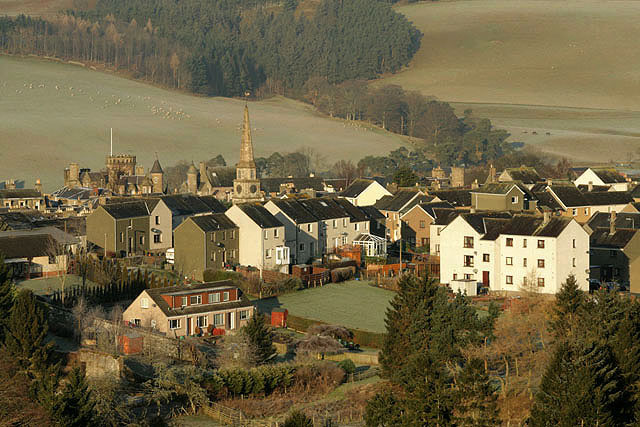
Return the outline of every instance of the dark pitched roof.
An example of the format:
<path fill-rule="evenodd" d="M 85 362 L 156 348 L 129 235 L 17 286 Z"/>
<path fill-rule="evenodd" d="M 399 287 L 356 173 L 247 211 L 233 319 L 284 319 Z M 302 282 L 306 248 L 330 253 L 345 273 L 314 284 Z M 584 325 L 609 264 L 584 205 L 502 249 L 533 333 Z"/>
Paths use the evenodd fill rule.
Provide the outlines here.
<path fill-rule="evenodd" d="M 535 198 L 538 200 L 538 207 L 547 207 L 553 210 L 562 210 L 562 207 L 559 203 L 550 193 L 545 191 L 544 191 L 534 193 Z"/>
<path fill-rule="evenodd" d="M 19 230 L 30 229 L 36 226 L 36 222 L 48 219 L 40 212 L 35 210 L 23 210 L 25 211 L 5 212 L 0 213 L 0 230 L 8 229 L 11 230 Z"/>
<path fill-rule="evenodd" d="M 280 227 L 284 225 L 265 208 L 261 204 L 255 203 L 246 203 L 237 205 L 250 219 L 262 228 L 267 228 Z"/>
<path fill-rule="evenodd" d="M 470 206 L 471 204 L 471 194 L 470 190 L 461 189 L 463 190 L 445 190 L 431 191 L 430 194 L 435 196 L 439 198 L 440 200 L 448 202 L 455 206 L 459 207 Z"/>
<path fill-rule="evenodd" d="M 167 206 L 171 210 L 173 215 L 181 216 L 184 215 L 191 215 L 214 212 L 217 213 L 222 213 L 226 210 L 222 204 L 212 196 L 196 196 L 189 194 L 178 194 L 172 195 L 163 196 L 160 198 Z"/>
<path fill-rule="evenodd" d="M 609 191 L 610 187 L 612 186 L 606 185 L 593 185 L 591 186 L 591 190 L 589 190 L 589 185 L 582 184 L 577 186 L 577 187 L 580 191 L 584 193 L 587 192 L 604 192 Z"/>
<path fill-rule="evenodd" d="M 621 212 L 616 214 L 615 226 L 620 229 L 625 228 L 631 228 L 640 229 L 640 213 L 631 213 Z M 608 229 L 611 219 L 611 214 L 607 212 L 596 212 L 591 217 L 586 224 L 593 230 L 606 227 Z"/>
<path fill-rule="evenodd" d="M 162 297 L 162 295 L 181 293 L 186 294 L 197 291 L 202 292 L 206 292 L 209 290 L 236 289 L 232 281 L 220 281 L 186 286 L 177 286 L 161 288 L 155 288 L 147 289 L 146 292 L 167 317 L 195 314 L 244 307 L 252 306 L 252 304 L 244 295 L 240 295 L 240 300 L 213 304 L 203 304 L 195 306 L 188 306 L 184 308 L 171 308 L 168 304 Z"/>
<path fill-rule="evenodd" d="M 286 215 L 293 220 L 296 224 L 300 224 L 316 222 L 318 221 L 318 218 L 314 215 L 301 204 L 298 200 L 292 199 L 272 199 L 272 202 Z"/>
<path fill-rule="evenodd" d="M 510 168 L 504 169 L 514 181 L 519 181 L 525 184 L 534 184 L 543 180 L 536 170 L 532 167 L 522 166 L 518 168 Z"/>
<path fill-rule="evenodd" d="M 374 205 L 377 209 L 381 210 L 394 211 L 398 212 L 418 194 L 419 190 L 407 189 L 402 189 L 392 196 L 385 196 L 378 200 Z"/>
<path fill-rule="evenodd" d="M 321 220 L 325 220 L 351 217 L 342 207 L 331 199 L 327 198 L 313 198 L 311 199 L 302 199 L 298 201 L 310 212 L 316 217 Z"/>
<path fill-rule="evenodd" d="M 467 213 L 460 215 L 479 233 L 484 235 L 487 231 L 485 221 L 485 219 L 508 219 L 513 216 L 508 212 L 478 212 L 476 213 Z"/>
<path fill-rule="evenodd" d="M 364 212 L 368 216 L 370 220 L 384 219 L 386 217 L 374 206 L 359 206 L 358 208 Z"/>
<path fill-rule="evenodd" d="M 0 199 L 11 198 L 39 198 L 43 195 L 38 191 L 34 189 L 0 189 Z"/>
<path fill-rule="evenodd" d="M 187 220 L 193 221 L 204 233 L 208 232 L 225 229 L 229 229 L 238 228 L 236 224 L 228 218 L 225 214 L 221 213 L 214 213 L 216 214 L 200 215 L 191 217 Z"/>
<path fill-rule="evenodd" d="M 448 202 L 444 201 L 442 202 L 434 202 L 422 203 L 418 206 L 422 209 L 429 215 L 433 218 L 437 218 L 438 212 L 441 209 L 454 209 L 454 206 Z"/>
<path fill-rule="evenodd" d="M 551 217 L 547 223 L 544 223 L 544 218 L 538 216 L 524 215 L 515 215 L 512 219 L 505 224 L 500 231 L 500 234 L 507 235 L 521 235 L 528 236 L 551 237 L 558 237 L 561 233 L 572 220 L 571 218 L 557 216 Z"/>
<path fill-rule="evenodd" d="M 353 181 L 345 190 L 339 194 L 344 197 L 349 197 L 351 198 L 356 197 L 369 187 L 375 180 L 363 179 L 360 178 Z"/>
<path fill-rule="evenodd" d="M 482 240 L 496 240 L 499 236 L 502 229 L 510 220 L 505 218 L 485 218 L 484 220 L 485 232 L 484 237 L 483 235 Z"/>
<path fill-rule="evenodd" d="M 492 194 L 506 194 L 514 187 L 518 188 L 521 191 L 520 187 L 513 182 L 501 182 L 497 183 L 490 183 L 486 184 L 479 188 L 474 190 L 470 190 L 471 193 Z"/>
<path fill-rule="evenodd" d="M 624 191 L 610 191 L 608 192 L 597 192 L 585 193 L 584 195 L 589 205 L 618 205 L 625 204 L 633 202 L 633 198 L 628 192 Z"/>
<path fill-rule="evenodd" d="M 461 210 L 441 208 L 437 208 L 433 210 L 436 215 L 436 220 L 431 224 L 438 225 L 447 225 L 451 222 L 461 214 L 470 212 L 467 210 Z"/>
<path fill-rule="evenodd" d="M 281 184 L 292 184 L 295 189 L 299 190 L 311 188 L 317 191 L 324 191 L 324 180 L 320 177 L 306 177 L 300 178 L 278 177 L 273 178 L 261 178 L 260 180 L 261 188 L 268 193 L 279 193 Z"/>
<path fill-rule="evenodd" d="M 609 232 L 609 228 L 598 228 L 590 235 L 590 247 L 601 247 L 615 249 L 622 249 L 628 244 L 638 231 L 635 229 L 616 229 L 615 233 L 611 234 Z"/>
<path fill-rule="evenodd" d="M 112 203 L 101 206 L 105 211 L 115 219 L 134 218 L 148 216 L 152 209 L 146 201 L 142 200 L 134 201 L 118 203 Z"/>
<path fill-rule="evenodd" d="M 4 254 L 6 259 L 19 258 L 29 258 L 42 256 L 46 256 L 48 248 L 56 241 L 48 234 L 35 234 L 6 235 L 0 236 L 0 253 Z"/>
<path fill-rule="evenodd" d="M 605 184 L 622 183 L 626 182 L 626 178 L 617 172 L 619 171 L 612 168 L 590 168 Z"/>
<path fill-rule="evenodd" d="M 156 159 L 153 164 L 152 169 L 151 167 L 150 173 L 163 173 L 163 171 L 160 164 L 158 159 Z"/>
<path fill-rule="evenodd" d="M 331 200 L 341 206 L 343 210 L 347 212 L 350 218 L 351 222 L 357 222 L 366 221 L 370 220 L 370 219 L 366 212 L 360 209 L 347 200 L 342 198 L 336 198 Z"/>

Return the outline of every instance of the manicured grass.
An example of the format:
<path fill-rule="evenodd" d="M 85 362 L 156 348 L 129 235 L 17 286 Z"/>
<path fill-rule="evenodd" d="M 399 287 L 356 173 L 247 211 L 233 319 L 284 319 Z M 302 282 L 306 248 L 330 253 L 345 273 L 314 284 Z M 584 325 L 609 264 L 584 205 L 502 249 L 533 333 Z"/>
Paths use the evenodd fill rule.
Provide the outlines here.
<path fill-rule="evenodd" d="M 0 129 L 0 141 L 12 141 L 3 146 L 3 154 L 0 158 L 0 179 L 13 178 L 27 180 L 27 186 L 32 186 L 35 178 L 41 178 L 45 191 L 59 188 L 63 183 L 63 170 L 72 160 L 95 170 L 104 168 L 105 156 L 109 151 L 109 127 L 113 128 L 114 154 L 129 153 L 137 155 L 137 162 L 148 170 L 152 165 L 156 151 L 163 168 L 182 160 L 199 162 L 222 154 L 229 165 L 234 165 L 239 156 L 244 101 L 225 98 L 207 98 L 159 88 L 106 73 L 77 66 L 30 58 L 0 56 L 0 110 L 2 114 Z M 357 160 L 367 155 L 385 154 L 407 143 L 406 138 L 376 129 L 351 126 L 346 122 L 319 114 L 309 105 L 280 97 L 249 103 L 255 156 L 269 156 L 273 151 L 289 152 L 308 147 L 313 148 L 331 164 L 339 159 Z"/>
<path fill-rule="evenodd" d="M 265 313 L 270 313 L 272 309 L 280 307 L 288 309 L 290 314 L 315 320 L 373 332 L 385 332 L 384 320 L 387 307 L 395 294 L 391 291 L 371 286 L 364 282 L 358 281 L 349 281 L 347 282 L 327 284 L 323 287 L 309 289 L 281 296 L 257 301 L 258 308 Z"/>
<path fill-rule="evenodd" d="M 41 278 L 19 281 L 16 286 L 18 290 L 23 289 L 30 289 L 35 295 L 46 295 L 61 290 L 61 285 L 60 278 L 56 277 L 49 277 L 47 278 Z M 67 275 L 65 283 L 66 290 L 76 287 L 81 286 L 82 282 L 81 277 L 74 275 Z M 95 284 L 87 279 L 86 286 L 94 286 Z"/>

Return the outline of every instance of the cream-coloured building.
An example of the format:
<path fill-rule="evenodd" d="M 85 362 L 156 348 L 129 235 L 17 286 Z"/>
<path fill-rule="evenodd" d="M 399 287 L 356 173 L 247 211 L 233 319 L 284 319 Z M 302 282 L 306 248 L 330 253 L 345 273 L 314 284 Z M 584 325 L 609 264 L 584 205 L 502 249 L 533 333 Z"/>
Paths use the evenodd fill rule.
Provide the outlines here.
<path fill-rule="evenodd" d="M 259 203 L 247 203 L 233 206 L 227 210 L 226 215 L 239 227 L 239 263 L 244 266 L 251 266 L 256 267 L 260 270 L 270 270 L 288 273 L 290 261 L 290 249 L 285 243 L 285 227 L 275 216 Z"/>
<path fill-rule="evenodd" d="M 390 196 L 393 194 L 375 180 L 371 179 L 355 179 L 345 190 L 340 193 L 340 196 L 346 199 L 355 206 L 370 206 L 375 204 L 380 199 L 385 196 Z"/>
<path fill-rule="evenodd" d="M 308 263 L 309 259 L 318 256 L 322 254 L 319 247 L 319 222 L 318 218 L 302 206 L 300 202 L 294 199 L 272 199 L 265 204 L 265 208 L 279 220 L 284 225 L 285 243 L 290 250 L 291 258 L 291 264 L 301 264 Z"/>
<path fill-rule="evenodd" d="M 630 188 L 630 182 L 614 168 L 587 168 L 579 177 L 574 180 L 575 187 L 582 185 L 601 186 L 610 186 L 610 191 L 628 191 Z"/>
<path fill-rule="evenodd" d="M 179 337 L 198 334 L 225 333 L 234 333 L 243 326 L 253 316 L 255 309 L 251 302 L 229 281 L 217 282 L 161 288 L 145 289 L 127 308 L 123 314 L 123 321 L 139 327 L 149 328 L 172 337 Z"/>
<path fill-rule="evenodd" d="M 453 280 L 473 280 L 486 286 L 492 291 L 518 292 L 524 290 L 550 294 L 556 294 L 570 274 L 574 274 L 581 289 L 588 291 L 589 247 L 589 237 L 586 231 L 573 219 L 560 216 L 550 216 L 516 215 L 512 217 L 489 216 L 485 213 L 460 214 L 440 232 L 440 262 L 441 282 L 446 283 Z"/>

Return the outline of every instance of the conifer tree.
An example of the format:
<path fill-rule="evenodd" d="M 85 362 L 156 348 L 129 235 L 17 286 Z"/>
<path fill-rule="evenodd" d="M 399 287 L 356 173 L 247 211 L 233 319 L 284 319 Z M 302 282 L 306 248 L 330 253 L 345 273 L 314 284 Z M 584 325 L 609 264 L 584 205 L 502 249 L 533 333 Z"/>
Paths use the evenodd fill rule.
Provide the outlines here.
<path fill-rule="evenodd" d="M 246 336 L 251 346 L 254 353 L 254 359 L 257 364 L 264 364 L 276 351 L 276 350 L 273 344 L 273 335 L 269 327 L 265 322 L 265 317 L 263 314 L 256 312 L 242 329 L 242 333 Z"/>
<path fill-rule="evenodd" d="M 5 346 L 7 350 L 24 370 L 41 370 L 49 363 L 53 344 L 44 342 L 48 331 L 48 325 L 44 308 L 38 304 L 32 292 L 28 290 L 23 290 L 18 295 L 9 317 L 7 334 L 5 338 Z"/>
<path fill-rule="evenodd" d="M 84 373 L 78 368 L 74 368 L 69 375 L 63 391 L 58 397 L 52 412 L 52 416 L 60 426 L 79 427 L 94 425 L 94 410 L 95 404 L 85 379 Z"/>
<path fill-rule="evenodd" d="M 0 253 L 0 343 L 4 338 L 5 334 L 5 330 L 7 326 L 7 321 L 14 303 L 14 287 L 11 281 L 11 270 L 9 266 L 4 263 L 4 255 Z"/>
<path fill-rule="evenodd" d="M 554 317 L 551 326 L 555 333 L 559 336 L 564 336 L 568 333 L 571 333 L 577 320 L 580 310 L 585 300 L 584 292 L 579 287 L 575 276 L 572 274 L 567 277 L 566 281 L 562 283 L 561 290 L 556 295 L 556 306 L 554 310 Z"/>
<path fill-rule="evenodd" d="M 367 404 L 364 419 L 367 426 L 388 427 L 399 425 L 402 423 L 402 411 L 398 397 L 398 393 L 388 388 L 386 388 L 375 395 Z"/>
<path fill-rule="evenodd" d="M 497 408 L 495 391 L 488 376 L 485 372 L 484 367 L 484 362 L 479 359 L 471 359 L 464 367 L 458 376 L 456 383 L 456 411 L 458 414 L 457 424 L 467 426 L 490 427 L 500 424 L 499 413 Z"/>
<path fill-rule="evenodd" d="M 625 408 L 629 406 L 629 396 L 624 387 L 623 381 L 610 349 L 605 345 L 595 342 L 581 342 L 577 343 L 563 343 L 559 345 L 543 377 L 531 414 L 530 426 L 574 426 L 578 425 L 591 426 L 613 426 L 626 424 L 629 420 L 625 415 Z"/>

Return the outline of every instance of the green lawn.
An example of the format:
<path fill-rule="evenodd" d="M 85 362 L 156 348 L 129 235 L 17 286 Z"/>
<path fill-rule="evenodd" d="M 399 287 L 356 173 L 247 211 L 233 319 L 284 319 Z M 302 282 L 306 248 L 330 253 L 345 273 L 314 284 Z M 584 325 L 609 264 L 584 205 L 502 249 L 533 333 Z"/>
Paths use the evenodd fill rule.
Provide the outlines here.
<path fill-rule="evenodd" d="M 48 278 L 41 278 L 19 281 L 16 286 L 18 290 L 23 289 L 30 289 L 35 295 L 45 295 L 50 294 L 57 290 L 61 290 L 61 285 L 60 278 L 56 277 L 50 277 Z M 81 285 L 82 281 L 81 277 L 74 275 L 68 275 L 65 282 L 65 286 L 67 290 Z M 91 286 L 96 285 L 87 279 L 87 286 Z"/>
<path fill-rule="evenodd" d="M 385 332 L 384 318 L 386 309 L 389 305 L 389 301 L 393 298 L 394 292 L 370 286 L 366 282 L 356 281 L 348 282 L 327 284 L 323 287 L 309 289 L 281 296 L 255 301 L 261 312 L 270 313 L 272 309 L 280 307 L 288 309 L 290 314 L 311 319 L 374 332 Z"/>

